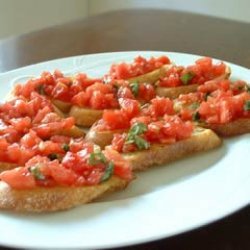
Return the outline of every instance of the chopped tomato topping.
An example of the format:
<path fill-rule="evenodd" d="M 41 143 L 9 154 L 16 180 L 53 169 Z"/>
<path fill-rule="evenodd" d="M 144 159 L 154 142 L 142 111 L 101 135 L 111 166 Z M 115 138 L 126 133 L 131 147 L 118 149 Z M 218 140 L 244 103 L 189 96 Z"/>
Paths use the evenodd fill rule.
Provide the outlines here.
<path fill-rule="evenodd" d="M 16 168 L 10 171 L 5 171 L 0 174 L 0 179 L 10 185 L 12 188 L 17 189 L 27 189 L 34 188 L 36 185 L 35 179 L 33 177 L 27 170 L 26 168 L 20 167 L 18 168 Z"/>
<path fill-rule="evenodd" d="M 73 97 L 71 101 L 73 102 L 71 103 L 82 107 L 90 107 L 94 109 L 103 109 L 110 108 L 110 109 L 119 107 L 118 102 L 115 96 L 115 89 L 112 85 L 100 83 L 96 83 L 92 85 L 88 87 L 87 87 L 85 91 L 80 92 Z"/>
<path fill-rule="evenodd" d="M 159 86 L 164 87 L 175 87 L 183 85 L 194 84 L 204 84 L 204 83 L 224 74 L 226 69 L 226 65 L 222 62 L 215 64 L 213 64 L 212 59 L 208 57 L 204 57 L 197 60 L 196 61 L 194 65 L 186 66 L 188 67 L 176 66 L 172 67 L 171 69 L 166 72 L 166 76 L 162 78 L 159 82 Z"/>
<path fill-rule="evenodd" d="M 157 118 L 164 116 L 166 114 L 171 115 L 175 114 L 174 108 L 173 105 L 173 101 L 168 98 L 158 97 L 155 98 L 151 100 L 151 105 L 145 107 L 142 111 L 143 114 L 148 115 L 152 117 Z"/>
<path fill-rule="evenodd" d="M 198 110 L 200 117 L 208 123 L 227 123 L 234 120 L 238 118 L 249 117 L 250 117 L 250 111 L 245 109 L 244 107 L 247 102 L 250 101 L 250 94 L 246 92 L 236 95 L 231 94 L 222 92 L 221 91 L 219 95 L 218 92 L 216 97 L 210 97 L 206 102 L 202 102 Z"/>
<path fill-rule="evenodd" d="M 145 74 L 161 67 L 166 64 L 169 64 L 170 62 L 169 58 L 165 56 L 157 57 L 159 58 L 152 57 L 149 59 L 144 58 L 140 56 L 139 56 L 134 59 L 133 63 L 127 63 L 113 64 L 110 69 L 109 74 L 110 78 L 113 79 L 127 79 L 135 77 L 141 75 Z"/>
<path fill-rule="evenodd" d="M 120 152 L 131 152 L 143 149 L 148 149 L 151 143 L 171 144 L 179 140 L 182 140 L 190 137 L 193 131 L 193 124 L 189 121 L 185 122 L 181 120 L 178 116 L 171 116 L 165 115 L 162 120 L 146 122 L 147 123 L 142 123 L 143 120 L 139 121 L 135 118 L 133 122 L 132 126 L 128 133 L 120 134 L 115 134 L 112 141 L 112 148 Z"/>
<path fill-rule="evenodd" d="M 103 152 L 98 149 L 96 150 L 93 146 L 84 144 L 88 146 L 75 153 L 73 152 L 67 152 L 63 158 L 61 164 L 57 159 L 51 160 L 47 157 L 37 155 L 29 160 L 26 161 L 25 167 L 19 168 L 12 170 L 5 171 L 0 174 L 0 179 L 8 184 L 13 188 L 18 189 L 30 189 L 39 186 L 53 187 L 54 186 L 77 186 L 96 185 L 111 178 L 112 175 L 128 180 L 132 178 L 131 168 L 127 161 L 125 161 L 119 153 L 113 150 L 107 150 Z"/>

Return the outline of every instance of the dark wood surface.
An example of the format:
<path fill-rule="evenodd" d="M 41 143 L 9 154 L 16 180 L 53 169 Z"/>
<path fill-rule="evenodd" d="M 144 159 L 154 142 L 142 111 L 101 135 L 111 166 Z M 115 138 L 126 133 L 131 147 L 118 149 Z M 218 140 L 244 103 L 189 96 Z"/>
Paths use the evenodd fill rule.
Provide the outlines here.
<path fill-rule="evenodd" d="M 117 51 L 144 50 L 157 50 L 183 52 L 211 56 L 232 62 L 250 68 L 250 24 L 191 14 L 170 11 L 156 10 L 129 10 L 125 11 L 113 12 L 57 26 L 5 40 L 0 41 L 0 73 L 19 67 L 52 59 L 83 54 Z M 203 227 L 174 237 L 136 246 L 127 247 L 122 249 L 194 249 L 215 250 L 250 249 L 250 207 L 248 206 L 240 211 L 215 223 Z"/>

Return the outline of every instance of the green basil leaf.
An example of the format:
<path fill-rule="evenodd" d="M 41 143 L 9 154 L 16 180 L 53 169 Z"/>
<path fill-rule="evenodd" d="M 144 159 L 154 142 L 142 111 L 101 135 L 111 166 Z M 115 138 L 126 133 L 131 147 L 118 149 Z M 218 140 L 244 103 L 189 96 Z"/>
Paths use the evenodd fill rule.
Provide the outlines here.
<path fill-rule="evenodd" d="M 45 180 L 45 176 L 42 174 L 39 168 L 39 165 L 34 165 L 36 166 L 29 167 L 28 170 L 35 178 L 35 179 L 40 180 Z"/>
<path fill-rule="evenodd" d="M 70 146 L 69 145 L 65 143 L 65 144 L 62 145 L 62 149 L 66 152 L 70 150 Z"/>
<path fill-rule="evenodd" d="M 43 95 L 47 94 L 45 92 L 44 85 L 40 84 L 41 85 L 38 85 L 37 89 L 36 89 L 39 94 Z"/>
<path fill-rule="evenodd" d="M 194 73 L 192 72 L 188 72 L 184 74 L 180 77 L 181 82 L 185 85 L 189 83 L 193 78 L 194 77 Z"/>
<path fill-rule="evenodd" d="M 101 182 L 107 181 L 112 176 L 114 169 L 114 164 L 113 162 L 109 162 L 107 166 L 106 167 L 105 171 L 101 179 Z"/>
<path fill-rule="evenodd" d="M 204 98 L 206 102 L 207 100 L 210 95 L 210 93 L 206 93 L 204 97 Z"/>
<path fill-rule="evenodd" d="M 52 160 L 58 159 L 58 155 L 56 153 L 52 153 L 48 155 L 48 157 L 51 161 Z"/>
<path fill-rule="evenodd" d="M 139 136 L 135 136 L 134 141 L 134 142 L 138 148 L 138 149 L 142 150 L 144 149 L 148 149 L 150 147 L 150 143 L 141 137 Z"/>
<path fill-rule="evenodd" d="M 195 121 L 199 121 L 200 119 L 200 115 L 198 111 L 196 112 L 192 115 L 192 120 Z"/>
<path fill-rule="evenodd" d="M 250 100 L 247 100 L 244 105 L 243 109 L 245 110 L 243 111 L 250 111 Z"/>
<path fill-rule="evenodd" d="M 91 152 L 89 159 L 89 165 L 93 165 L 91 166 L 102 163 L 105 164 L 107 163 L 106 157 L 104 155 L 101 151 L 97 151 L 92 153 Z"/>
<path fill-rule="evenodd" d="M 247 92 L 250 92 L 250 86 L 247 84 L 246 86 Z"/>
<path fill-rule="evenodd" d="M 195 110 L 199 108 L 200 104 L 201 103 L 195 102 L 193 103 L 188 107 L 192 110 Z"/>
<path fill-rule="evenodd" d="M 131 128 L 129 132 L 129 134 L 135 135 L 139 135 L 142 134 L 147 131 L 147 127 L 146 124 L 142 123 L 135 123 Z"/>
<path fill-rule="evenodd" d="M 135 82 L 133 83 L 132 84 L 131 82 L 130 87 L 134 96 L 137 97 L 139 93 L 139 83 Z"/>

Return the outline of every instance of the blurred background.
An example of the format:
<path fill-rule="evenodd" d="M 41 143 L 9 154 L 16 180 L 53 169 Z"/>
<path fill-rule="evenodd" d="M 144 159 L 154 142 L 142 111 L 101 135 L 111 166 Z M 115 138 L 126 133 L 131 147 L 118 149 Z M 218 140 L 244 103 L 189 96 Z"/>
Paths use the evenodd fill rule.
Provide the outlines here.
<path fill-rule="evenodd" d="M 155 8 L 177 10 L 190 12 L 225 18 L 250 23 L 250 16 L 249 12 L 250 8 L 250 0 L 41 0 L 0 0 L 0 39 L 29 32 L 62 23 L 114 10 L 133 8 Z"/>

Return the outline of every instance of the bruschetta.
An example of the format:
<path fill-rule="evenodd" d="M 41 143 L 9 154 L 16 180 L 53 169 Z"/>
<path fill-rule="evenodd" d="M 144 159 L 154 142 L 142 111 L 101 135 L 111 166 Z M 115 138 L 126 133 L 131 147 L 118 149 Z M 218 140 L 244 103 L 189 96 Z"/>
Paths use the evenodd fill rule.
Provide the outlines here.
<path fill-rule="evenodd" d="M 97 82 L 102 82 L 102 79 L 96 78 L 91 78 L 87 76 L 87 75 L 83 73 L 79 73 L 75 75 L 71 76 L 65 76 L 60 70 L 55 70 L 54 73 L 47 72 L 43 72 L 40 77 L 35 78 L 31 79 L 25 83 L 16 84 L 12 94 L 15 96 L 23 96 L 26 98 L 30 98 L 30 94 L 35 91 L 40 94 L 51 100 L 54 105 L 60 109 L 63 113 L 68 113 L 72 105 L 71 100 L 75 95 L 84 90 L 88 87 Z"/>
<path fill-rule="evenodd" d="M 1 126 L 0 131 L 0 172 L 23 164 L 35 155 L 48 155 L 58 153 L 60 156 L 66 152 L 63 148 L 64 140 L 68 142 L 74 138 L 82 138 L 85 136 L 85 132 L 75 126 L 74 118 L 64 118 L 54 109 L 52 104 L 44 97 L 35 92 L 31 94 L 31 100 L 28 100 L 22 96 L 14 97 L 10 100 L 0 105 L 0 122 Z"/>
<path fill-rule="evenodd" d="M 165 115 L 165 114 L 172 115 L 175 113 L 174 109 L 174 105 L 173 101 L 167 98 L 159 97 L 152 99 L 150 103 L 143 105 L 140 109 L 140 103 L 135 100 L 131 99 L 120 99 L 121 110 L 105 110 L 101 119 L 92 126 L 86 135 L 86 140 L 91 141 L 103 148 L 107 145 L 111 144 L 112 139 L 114 134 L 126 132 L 130 127 L 131 120 L 136 117 L 145 116 L 149 116 L 153 119 L 156 120 Z"/>
<path fill-rule="evenodd" d="M 232 82 L 228 80 L 224 80 L 222 81 L 211 81 L 202 86 L 199 87 L 197 93 L 190 94 L 181 96 L 176 100 L 175 109 L 179 111 L 181 118 L 185 120 L 193 120 L 200 126 L 214 130 L 219 136 L 231 136 L 238 135 L 250 132 L 250 98 L 249 87 L 244 81 L 238 81 Z"/>
<path fill-rule="evenodd" d="M 22 212 L 36 212 L 36 213 L 57 211 L 69 209 L 91 201 L 109 192 L 120 189 L 124 189 L 132 179 L 132 175 L 130 165 L 116 152 L 112 150 L 101 151 L 95 146 L 86 143 L 78 152 L 69 151 L 60 162 L 57 160 L 51 160 L 46 157 L 35 157 L 28 161 L 24 166 L 0 173 L 0 209 L 12 210 Z"/>
<path fill-rule="evenodd" d="M 195 63 L 195 65 L 191 65 L 186 67 L 178 66 L 174 66 L 167 71 L 166 72 L 165 76 L 158 80 L 156 84 L 156 94 L 159 96 L 169 97 L 169 98 L 173 99 L 177 98 L 180 94 L 185 94 L 193 92 L 196 92 L 198 87 L 208 81 L 213 80 L 221 80 L 230 78 L 231 71 L 230 67 L 222 62 L 218 64 L 213 64 L 212 59 L 207 57 L 198 59 Z"/>
<path fill-rule="evenodd" d="M 132 63 L 128 63 L 124 62 L 112 64 L 108 73 L 104 77 L 105 81 L 122 80 L 126 80 L 133 84 L 133 82 L 142 83 L 146 82 L 154 84 L 161 76 L 165 75 L 166 71 L 172 66 L 170 59 L 166 56 L 154 57 L 147 59 L 141 56 L 135 57 Z"/>
<path fill-rule="evenodd" d="M 221 144 L 221 140 L 212 130 L 196 127 L 190 122 L 184 122 L 177 116 L 171 116 L 165 115 L 162 120 L 154 121 L 146 117 L 135 119 L 133 124 L 127 133 L 119 134 L 114 135 L 111 146 L 106 146 L 112 148 L 122 153 L 125 159 L 129 161 L 134 171 L 143 170 L 156 165 L 165 164 L 177 159 L 187 156 L 193 153 L 204 151 L 217 147 Z"/>

